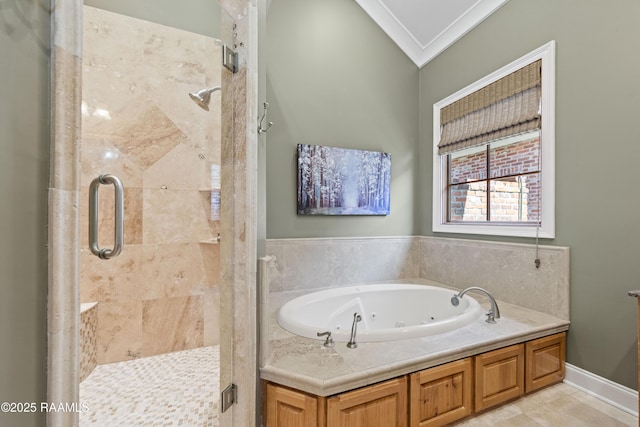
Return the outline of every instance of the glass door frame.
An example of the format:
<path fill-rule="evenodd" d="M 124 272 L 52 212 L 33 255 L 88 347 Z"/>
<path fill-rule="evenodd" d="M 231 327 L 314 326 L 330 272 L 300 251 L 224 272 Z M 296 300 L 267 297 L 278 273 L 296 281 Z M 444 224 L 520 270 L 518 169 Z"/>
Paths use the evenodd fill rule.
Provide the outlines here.
<path fill-rule="evenodd" d="M 240 59 L 238 73 L 229 75 L 223 72 L 223 112 L 223 116 L 221 220 L 221 306 L 227 308 L 221 314 L 221 390 L 229 380 L 238 386 L 238 403 L 220 417 L 220 426 L 256 425 L 257 353 L 256 312 L 256 252 L 257 230 L 256 209 L 257 167 L 257 133 L 253 124 L 257 123 L 257 7 L 255 3 L 241 0 L 221 0 L 222 8 L 235 18 L 223 27 L 222 38 L 237 46 Z M 79 328 L 80 308 L 79 285 L 80 206 L 80 145 L 82 38 L 82 0 L 53 0 L 51 6 L 51 131 L 48 239 L 49 258 L 48 293 L 48 307 L 47 402 L 79 402 Z M 80 418 L 76 412 L 48 412 L 47 426 L 77 426 Z"/>

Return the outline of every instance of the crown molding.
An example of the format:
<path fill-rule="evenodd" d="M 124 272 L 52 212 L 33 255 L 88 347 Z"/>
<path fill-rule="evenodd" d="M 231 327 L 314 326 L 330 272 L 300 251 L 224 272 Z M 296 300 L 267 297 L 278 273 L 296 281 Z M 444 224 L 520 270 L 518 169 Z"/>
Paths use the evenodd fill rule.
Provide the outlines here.
<path fill-rule="evenodd" d="M 425 44 L 421 43 L 406 27 L 386 6 L 382 0 L 355 0 L 365 11 L 419 68 L 425 65 L 471 30 L 507 2 L 509 0 L 479 0 L 456 19 L 434 38 Z"/>

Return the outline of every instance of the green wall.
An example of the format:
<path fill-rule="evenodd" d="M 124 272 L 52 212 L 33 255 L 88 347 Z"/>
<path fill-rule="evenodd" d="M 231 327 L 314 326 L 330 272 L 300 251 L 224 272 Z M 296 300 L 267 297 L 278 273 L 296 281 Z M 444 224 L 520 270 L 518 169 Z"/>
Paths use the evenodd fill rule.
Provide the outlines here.
<path fill-rule="evenodd" d="M 47 219 L 49 104 L 49 12 L 45 2 L 21 2 L 9 3 L 0 8 L 0 73 L 2 79 L 0 86 L 0 342 L 0 402 L 33 402 L 39 404 L 46 400 L 46 373 Z M 0 424 L 4 427 L 45 425 L 45 414 L 37 413 L 8 414 L 0 411 Z"/>
<path fill-rule="evenodd" d="M 270 104 L 269 117 L 275 124 L 268 133 L 266 146 L 267 238 L 344 236 L 412 235 L 415 226 L 414 193 L 417 165 L 418 119 L 418 69 L 354 1 L 339 0 L 273 0 L 267 16 L 267 100 Z M 334 216 L 297 216 L 296 211 L 296 145 L 300 143 L 389 152 L 392 158 L 391 211 L 389 216 L 338 217 Z"/>
<path fill-rule="evenodd" d="M 640 211 L 640 197 L 635 188 L 640 152 L 636 126 L 640 100 L 640 26 L 640 3 L 636 0 L 617 0 L 613 2 L 598 0 L 511 0 L 476 28 L 420 70 L 420 184 L 425 190 L 420 196 L 418 234 L 431 235 L 432 104 L 552 39 L 557 41 L 556 88 L 556 239 L 542 243 L 571 247 L 571 326 L 568 339 L 568 363 L 637 390 L 637 308 L 635 299 L 626 296 L 627 290 L 640 288 L 640 227 L 636 212 Z"/>
<path fill-rule="evenodd" d="M 220 38 L 220 29 L 221 9 L 218 0 L 134 0 L 84 0 L 85 5 L 90 6 L 167 26 L 216 38 Z"/>

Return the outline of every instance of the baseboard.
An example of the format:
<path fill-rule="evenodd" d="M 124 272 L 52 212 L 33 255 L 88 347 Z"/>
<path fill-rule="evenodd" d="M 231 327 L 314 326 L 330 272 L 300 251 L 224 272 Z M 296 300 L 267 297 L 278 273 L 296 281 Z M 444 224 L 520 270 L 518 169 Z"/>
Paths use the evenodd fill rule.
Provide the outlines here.
<path fill-rule="evenodd" d="M 612 405 L 634 416 L 638 416 L 638 392 L 634 390 L 616 383 L 607 379 L 567 363 L 565 365 L 566 369 L 564 382 L 572 386 Z"/>

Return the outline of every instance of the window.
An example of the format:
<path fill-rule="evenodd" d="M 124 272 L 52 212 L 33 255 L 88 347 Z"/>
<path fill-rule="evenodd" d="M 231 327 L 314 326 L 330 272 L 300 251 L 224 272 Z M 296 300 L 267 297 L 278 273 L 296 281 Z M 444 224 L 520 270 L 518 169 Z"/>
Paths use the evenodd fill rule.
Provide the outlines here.
<path fill-rule="evenodd" d="M 458 233 L 553 238 L 555 234 L 554 179 L 554 73 L 555 43 L 551 42 L 434 105 L 433 187 L 433 231 Z"/>

